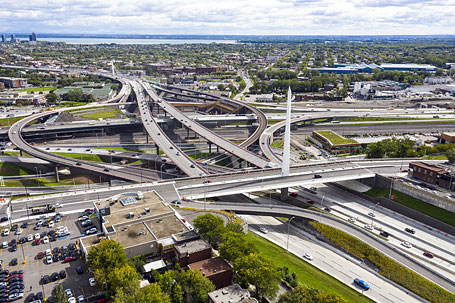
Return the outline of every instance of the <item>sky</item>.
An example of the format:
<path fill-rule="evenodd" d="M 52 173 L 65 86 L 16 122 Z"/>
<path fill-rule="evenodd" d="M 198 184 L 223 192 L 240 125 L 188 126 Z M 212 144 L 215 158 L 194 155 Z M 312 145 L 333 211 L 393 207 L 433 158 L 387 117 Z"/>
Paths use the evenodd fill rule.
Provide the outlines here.
<path fill-rule="evenodd" d="M 274 0 L 95 0 L 1 0 L 2 6 L 0 13 L 0 31 L 7 33 L 28 33 L 33 31 L 37 33 L 98 34 L 159 34 L 178 35 L 191 34 L 202 35 L 206 34 L 233 35 L 406 35 L 455 34 L 455 0 Z"/>

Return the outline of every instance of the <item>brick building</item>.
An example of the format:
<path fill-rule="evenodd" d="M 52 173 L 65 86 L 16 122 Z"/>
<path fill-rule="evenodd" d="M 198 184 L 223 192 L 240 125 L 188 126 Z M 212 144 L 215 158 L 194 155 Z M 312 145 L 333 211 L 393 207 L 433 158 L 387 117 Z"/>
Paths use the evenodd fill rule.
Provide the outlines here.
<path fill-rule="evenodd" d="M 25 87 L 27 84 L 27 79 L 21 78 L 4 77 L 0 77 L 0 82 L 2 82 L 6 88 L 18 88 Z"/>
<path fill-rule="evenodd" d="M 455 176 L 454 172 L 444 167 L 436 165 L 429 164 L 422 162 L 411 162 L 409 165 L 410 170 L 410 174 L 412 178 L 436 185 L 450 190 L 455 190 Z"/>
<path fill-rule="evenodd" d="M 231 285 L 233 277 L 233 272 L 231 267 L 228 262 L 221 257 L 217 257 L 213 258 L 204 260 L 194 263 L 188 265 L 188 268 L 192 270 L 200 271 L 200 273 L 211 281 L 216 287 L 216 289 L 222 288 Z"/>
<path fill-rule="evenodd" d="M 211 258 L 212 254 L 212 249 L 210 245 L 205 241 L 201 239 L 183 243 L 174 246 L 173 248 L 175 252 L 176 263 L 177 261 L 183 267 L 188 265 L 188 264 L 197 262 Z"/>
<path fill-rule="evenodd" d="M 251 297 L 249 291 L 241 288 L 238 284 L 235 284 L 216 290 L 212 292 L 208 293 L 210 303 L 259 303 L 256 299 Z"/>

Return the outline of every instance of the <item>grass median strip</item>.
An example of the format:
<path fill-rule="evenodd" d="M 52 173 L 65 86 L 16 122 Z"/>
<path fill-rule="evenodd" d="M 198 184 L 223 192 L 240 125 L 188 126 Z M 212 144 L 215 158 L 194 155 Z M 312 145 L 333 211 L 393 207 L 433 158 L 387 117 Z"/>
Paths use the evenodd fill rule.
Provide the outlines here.
<path fill-rule="evenodd" d="M 350 253 L 362 259 L 367 259 L 379 268 L 379 274 L 391 280 L 407 289 L 425 299 L 431 302 L 446 303 L 455 302 L 455 295 L 433 283 L 388 257 L 360 240 L 334 228 L 317 222 L 311 222 L 311 224 L 329 239 Z"/>
<path fill-rule="evenodd" d="M 333 292 L 345 298 L 347 302 L 353 303 L 374 302 L 357 291 L 347 286 L 336 279 L 325 273 L 303 260 L 292 254 L 286 252 L 286 250 L 263 238 L 250 232 L 247 235 L 248 240 L 252 242 L 258 249 L 260 253 L 273 261 L 277 267 L 288 267 L 290 272 L 295 272 L 297 276 L 299 284 L 309 288 L 315 288 L 322 291 Z"/>
<path fill-rule="evenodd" d="M 392 189 L 392 193 L 396 198 L 393 200 L 408 207 L 427 215 L 451 225 L 455 227 L 455 216 L 453 213 L 420 200 L 403 193 L 393 190 Z M 379 188 L 373 188 L 365 193 L 370 196 L 375 198 L 380 197 L 389 197 L 389 189 Z"/>
<path fill-rule="evenodd" d="M 100 156 L 91 154 L 72 153 L 56 153 L 54 154 L 58 155 L 74 159 L 78 159 L 84 161 L 106 162 Z"/>

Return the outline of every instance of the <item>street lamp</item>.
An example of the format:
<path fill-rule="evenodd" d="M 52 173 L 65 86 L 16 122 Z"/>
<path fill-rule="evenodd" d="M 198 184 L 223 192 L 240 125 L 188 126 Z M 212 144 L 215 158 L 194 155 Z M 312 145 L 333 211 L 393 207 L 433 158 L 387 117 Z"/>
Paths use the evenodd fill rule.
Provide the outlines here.
<path fill-rule="evenodd" d="M 323 206 L 323 202 L 325 198 L 325 196 L 323 196 L 321 200 L 321 205 L 320 218 L 320 222 L 322 222 L 322 214 Z"/>
<path fill-rule="evenodd" d="M 295 218 L 293 215 L 293 218 L 292 216 L 288 222 L 288 228 L 287 243 L 287 252 L 289 252 L 289 243 L 290 229 L 290 225 L 291 221 Z"/>
<path fill-rule="evenodd" d="M 391 199 L 393 185 L 394 179 L 391 179 L 390 188 L 389 193 L 389 197 L 387 198 Z"/>

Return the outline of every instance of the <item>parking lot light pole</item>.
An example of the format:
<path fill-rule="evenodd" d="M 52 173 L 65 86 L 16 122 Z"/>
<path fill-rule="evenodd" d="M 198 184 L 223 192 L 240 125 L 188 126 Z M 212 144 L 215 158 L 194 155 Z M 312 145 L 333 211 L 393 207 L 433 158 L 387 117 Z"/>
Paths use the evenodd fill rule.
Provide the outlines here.
<path fill-rule="evenodd" d="M 23 256 L 23 260 L 24 258 L 23 264 L 26 264 L 27 263 L 24 251 L 23 244 L 21 244 L 21 248 Z"/>

